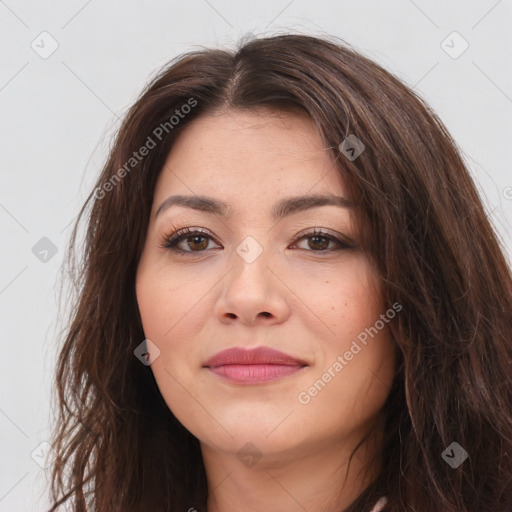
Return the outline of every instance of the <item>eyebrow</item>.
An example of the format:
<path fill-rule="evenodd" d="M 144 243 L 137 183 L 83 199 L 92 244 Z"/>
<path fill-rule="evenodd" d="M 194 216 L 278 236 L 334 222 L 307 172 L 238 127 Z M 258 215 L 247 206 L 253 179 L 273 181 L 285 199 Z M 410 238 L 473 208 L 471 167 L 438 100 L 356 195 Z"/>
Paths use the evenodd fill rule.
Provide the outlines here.
<path fill-rule="evenodd" d="M 279 200 L 274 206 L 272 210 L 272 218 L 276 220 L 281 219 L 292 214 L 323 206 L 335 206 L 345 208 L 351 208 L 355 206 L 354 202 L 346 198 L 330 194 L 313 194 L 315 195 L 290 197 Z M 179 206 L 223 217 L 229 216 L 231 211 L 229 205 L 224 202 L 210 197 L 204 196 L 173 195 L 164 200 L 160 205 L 155 213 L 155 217 L 172 206 Z"/>

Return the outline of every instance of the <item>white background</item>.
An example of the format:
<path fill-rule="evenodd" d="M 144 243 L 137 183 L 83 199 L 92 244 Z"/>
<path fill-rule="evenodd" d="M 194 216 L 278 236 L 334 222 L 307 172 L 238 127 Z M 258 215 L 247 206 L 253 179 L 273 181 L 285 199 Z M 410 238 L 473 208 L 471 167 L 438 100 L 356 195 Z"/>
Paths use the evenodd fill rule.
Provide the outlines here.
<path fill-rule="evenodd" d="M 2 353 L 0 360 L 0 512 L 45 511 L 44 472 L 30 456 L 35 448 L 49 438 L 50 392 L 56 355 L 57 294 L 60 268 L 71 224 L 100 171 L 111 136 L 126 111 L 151 76 L 176 55 L 199 46 L 231 46 L 246 33 L 270 35 L 284 31 L 337 35 L 393 72 L 429 102 L 459 144 L 510 261 L 512 252 L 512 174 L 509 167 L 512 160 L 512 2 L 508 0 L 436 1 L 419 0 L 363 1 L 292 0 L 255 2 L 227 0 L 157 1 L 117 1 L 83 0 L 45 2 L 10 0 L 0 1 L 0 31 L 2 64 L 0 68 L 1 148 L 0 228 L 3 247 L 0 274 Z M 456 59 L 448 55 L 440 44 L 455 30 L 468 42 L 469 48 Z M 42 237 L 48 237 L 57 248 L 57 255 L 42 263 L 31 250 Z M 58 44 L 56 52 L 43 59 L 30 45 L 49 50 L 51 41 L 39 35 L 46 30 Z"/>

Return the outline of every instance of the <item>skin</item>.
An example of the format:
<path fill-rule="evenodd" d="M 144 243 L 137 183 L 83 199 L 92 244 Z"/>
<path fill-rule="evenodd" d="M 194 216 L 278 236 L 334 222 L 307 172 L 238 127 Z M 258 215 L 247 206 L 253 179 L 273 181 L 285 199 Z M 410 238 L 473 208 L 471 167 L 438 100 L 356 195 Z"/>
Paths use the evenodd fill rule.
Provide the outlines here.
<path fill-rule="evenodd" d="M 348 198 L 339 173 L 312 122 L 305 115 L 261 109 L 256 112 L 226 110 L 194 120 L 181 134 L 169 155 L 157 183 L 145 247 L 137 270 L 136 291 L 145 335 L 161 350 L 151 367 L 161 393 L 174 415 L 200 441 L 210 492 L 208 499 L 208 512 L 341 510 L 350 504 L 374 478 L 382 463 L 378 458 L 364 470 L 380 441 L 383 409 L 395 372 L 396 348 L 387 324 L 335 376 L 306 404 L 298 402 L 298 394 L 308 390 L 366 328 L 372 326 L 390 306 L 382 302 L 379 285 L 367 257 L 358 249 L 352 209 L 323 205 L 276 221 L 269 215 L 275 202 L 285 197 L 327 192 Z M 252 385 L 230 383 L 202 366 L 209 357 L 228 347 L 252 348 L 262 346 L 272 347 L 309 363 L 297 373 L 269 383 Z M 175 194 L 212 196 L 229 204 L 233 214 L 226 218 L 173 205 L 155 217 L 156 208 L 169 196 Z M 294 237 L 317 227 L 353 239 L 356 248 L 328 252 L 337 243 L 309 237 L 294 241 Z M 180 255 L 160 246 L 167 234 L 185 227 L 207 229 L 210 234 L 188 235 L 178 245 L 188 253 Z M 250 235 L 264 251 L 250 264 L 235 250 Z M 356 444 L 373 424 L 377 431 L 355 455 L 347 472 L 347 460 Z M 244 463 L 236 454 L 250 441 L 252 448 L 244 448 L 261 458 Z"/>

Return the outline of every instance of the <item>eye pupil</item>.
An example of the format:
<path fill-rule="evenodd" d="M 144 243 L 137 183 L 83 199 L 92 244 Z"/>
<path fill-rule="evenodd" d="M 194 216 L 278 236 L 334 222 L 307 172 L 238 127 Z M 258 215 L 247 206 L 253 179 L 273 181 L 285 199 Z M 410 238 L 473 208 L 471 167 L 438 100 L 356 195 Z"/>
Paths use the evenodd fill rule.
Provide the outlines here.
<path fill-rule="evenodd" d="M 207 237 L 199 235 L 195 235 L 197 236 L 189 237 L 187 240 L 187 244 L 189 248 L 193 249 L 192 245 L 191 246 L 190 240 L 193 240 L 192 244 L 199 243 L 198 244 L 202 246 L 198 248 L 200 250 L 205 249 L 208 245 Z M 204 244 L 199 244 L 201 243 L 197 241 L 200 240 L 203 239 L 203 243 Z M 207 241 L 205 245 L 204 241 Z"/>
<path fill-rule="evenodd" d="M 327 237 L 315 235 L 310 237 L 310 240 L 313 240 L 313 245 L 319 245 L 322 247 L 316 247 L 316 249 L 325 249 L 327 248 L 329 244 L 329 240 Z M 324 242 L 325 243 L 318 242 L 318 240 L 323 240 Z M 314 248 L 311 243 L 308 245 L 312 248 Z"/>

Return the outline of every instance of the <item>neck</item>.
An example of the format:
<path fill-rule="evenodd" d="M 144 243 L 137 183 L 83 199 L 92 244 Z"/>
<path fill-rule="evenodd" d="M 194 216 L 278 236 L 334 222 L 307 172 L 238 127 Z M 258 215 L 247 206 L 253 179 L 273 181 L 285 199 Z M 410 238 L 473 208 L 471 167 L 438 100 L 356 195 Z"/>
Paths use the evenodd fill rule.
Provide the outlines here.
<path fill-rule="evenodd" d="M 331 512 L 342 511 L 352 503 L 378 475 L 381 467 L 381 460 L 376 458 L 370 463 L 379 444 L 374 436 L 360 447 L 349 462 L 350 455 L 359 440 L 327 441 L 320 445 L 302 446 L 277 453 L 263 454 L 256 464 L 250 467 L 244 466 L 237 457 L 236 453 L 219 451 L 206 445 L 201 445 L 209 489 L 207 512 L 257 512 L 264 511 Z"/>

